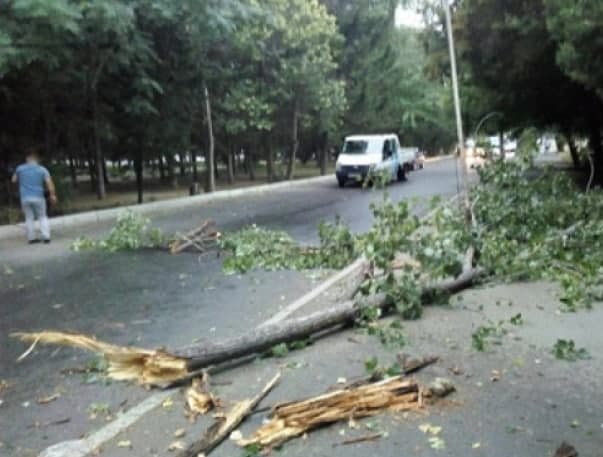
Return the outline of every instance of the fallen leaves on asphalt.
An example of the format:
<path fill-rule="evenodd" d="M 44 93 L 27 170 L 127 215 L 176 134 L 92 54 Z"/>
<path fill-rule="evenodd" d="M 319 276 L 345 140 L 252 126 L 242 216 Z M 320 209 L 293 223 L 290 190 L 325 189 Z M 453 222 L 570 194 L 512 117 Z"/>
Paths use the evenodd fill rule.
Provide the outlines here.
<path fill-rule="evenodd" d="M 182 438 L 186 433 L 186 429 L 182 428 L 178 429 L 172 435 L 176 438 Z"/>
<path fill-rule="evenodd" d="M 124 448 L 131 448 L 132 446 L 131 441 L 129 440 L 122 440 L 117 443 L 117 447 Z"/>
<path fill-rule="evenodd" d="M 179 450 L 183 450 L 186 448 L 185 444 L 181 441 L 173 441 L 168 447 L 168 451 L 171 452 L 177 451 Z"/>
<path fill-rule="evenodd" d="M 442 427 L 440 426 L 435 426 L 429 423 L 425 423 L 418 426 L 419 430 L 425 434 L 436 435 L 437 435 L 442 431 Z"/>

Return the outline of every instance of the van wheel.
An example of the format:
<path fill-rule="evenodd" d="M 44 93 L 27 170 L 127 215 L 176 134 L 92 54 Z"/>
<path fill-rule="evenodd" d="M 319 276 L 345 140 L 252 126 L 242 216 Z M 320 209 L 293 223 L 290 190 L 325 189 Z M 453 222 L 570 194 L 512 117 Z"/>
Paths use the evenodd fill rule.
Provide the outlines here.
<path fill-rule="evenodd" d="M 338 184 L 340 188 L 343 188 L 345 185 L 345 179 L 341 178 L 336 179 L 338 180 Z"/>
<path fill-rule="evenodd" d="M 401 182 L 406 180 L 406 176 L 405 165 L 403 168 L 402 166 L 398 168 L 397 175 L 397 179 L 400 183 Z"/>

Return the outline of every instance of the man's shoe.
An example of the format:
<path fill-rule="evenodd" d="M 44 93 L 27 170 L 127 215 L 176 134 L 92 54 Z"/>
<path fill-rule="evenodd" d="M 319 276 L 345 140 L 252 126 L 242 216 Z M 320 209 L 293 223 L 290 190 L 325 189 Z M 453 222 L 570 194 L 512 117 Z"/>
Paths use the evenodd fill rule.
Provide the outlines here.
<path fill-rule="evenodd" d="M 34 240 L 29 240 L 28 243 L 31 244 L 35 244 L 40 243 L 40 240 L 38 239 L 32 239 Z"/>
<path fill-rule="evenodd" d="M 49 244 L 51 243 L 51 239 L 44 239 L 43 242 L 45 244 Z"/>

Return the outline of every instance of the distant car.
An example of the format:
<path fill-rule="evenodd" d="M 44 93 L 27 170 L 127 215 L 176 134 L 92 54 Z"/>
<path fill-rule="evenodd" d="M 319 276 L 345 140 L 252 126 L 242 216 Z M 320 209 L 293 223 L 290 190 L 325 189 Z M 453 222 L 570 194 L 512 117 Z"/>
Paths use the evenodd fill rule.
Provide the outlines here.
<path fill-rule="evenodd" d="M 414 170 L 422 169 L 424 168 L 425 156 L 423 152 L 419 150 L 417 150 L 415 154 L 414 162 L 413 164 Z"/>
<path fill-rule="evenodd" d="M 390 181 L 397 180 L 401 181 L 406 179 L 406 174 L 412 161 L 412 157 L 402 152 L 397 134 L 384 134 L 382 135 L 355 135 L 346 137 L 342 150 L 338 157 L 336 164 L 336 177 L 340 187 L 344 187 L 348 181 L 364 182 L 372 174 L 384 174 Z"/>

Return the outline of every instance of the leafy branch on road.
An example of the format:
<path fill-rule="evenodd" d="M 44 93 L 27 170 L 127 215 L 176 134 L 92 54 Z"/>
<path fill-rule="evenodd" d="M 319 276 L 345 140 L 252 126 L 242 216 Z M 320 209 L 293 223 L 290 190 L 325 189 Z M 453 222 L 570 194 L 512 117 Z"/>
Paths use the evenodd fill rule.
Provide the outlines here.
<path fill-rule="evenodd" d="M 166 245 L 166 238 L 160 230 L 152 227 L 149 219 L 142 216 L 131 211 L 127 211 L 119 215 L 115 225 L 111 230 L 107 238 L 100 240 L 93 240 L 85 237 L 81 237 L 75 240 L 71 245 L 71 249 L 77 252 L 83 250 L 89 250 L 91 249 L 112 252 L 127 250 L 133 250 L 151 247 L 160 247 Z"/>
<path fill-rule="evenodd" d="M 355 238 L 344 224 L 337 220 L 333 223 L 320 223 L 319 228 L 319 236 L 320 242 L 318 247 L 300 245 L 285 232 L 265 229 L 252 225 L 235 232 L 225 234 L 219 242 L 219 247 L 226 256 L 224 263 L 224 271 L 229 274 L 238 273 L 244 273 L 256 268 L 260 268 L 271 271 L 281 269 L 304 270 L 320 268 L 340 269 L 344 267 L 355 259 L 359 254 Z"/>

